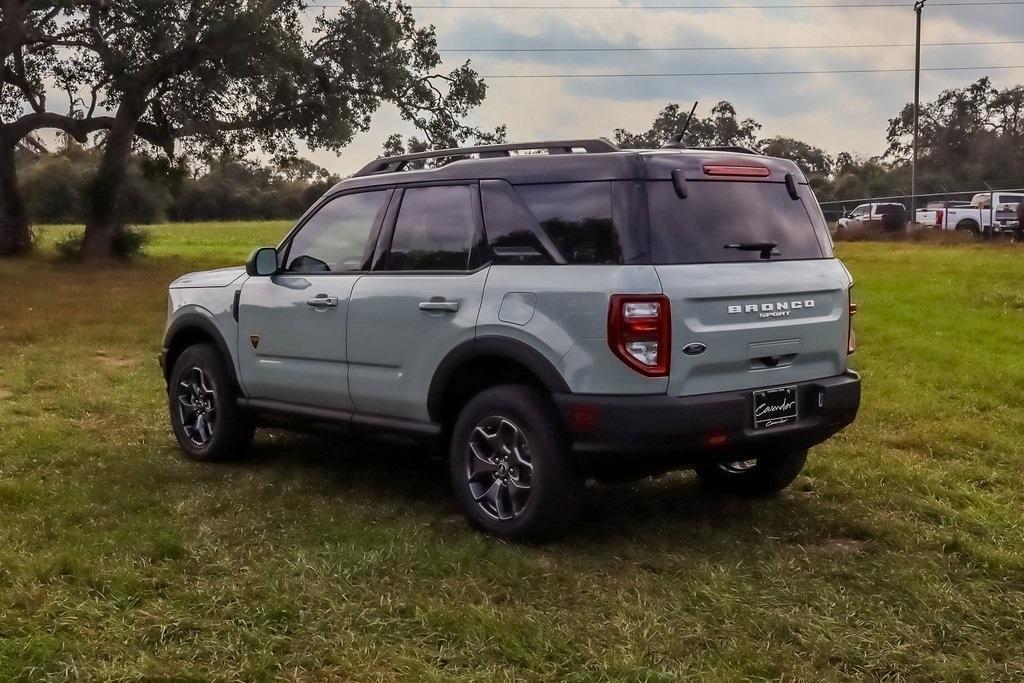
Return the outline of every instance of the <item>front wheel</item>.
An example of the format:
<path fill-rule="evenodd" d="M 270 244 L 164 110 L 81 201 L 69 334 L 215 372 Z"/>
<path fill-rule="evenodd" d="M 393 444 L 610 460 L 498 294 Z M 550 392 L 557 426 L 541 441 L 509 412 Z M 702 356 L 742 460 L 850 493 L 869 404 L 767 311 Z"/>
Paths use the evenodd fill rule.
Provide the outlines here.
<path fill-rule="evenodd" d="M 772 495 L 788 487 L 796 478 L 802 470 L 807 458 L 807 450 L 762 456 L 755 459 L 730 462 L 718 462 L 699 465 L 695 470 L 704 483 L 721 492 L 744 495 Z"/>
<path fill-rule="evenodd" d="M 243 415 L 237 405 L 238 393 L 217 348 L 207 344 L 197 344 L 186 349 L 178 356 L 171 371 L 168 392 L 171 427 L 179 445 L 186 455 L 197 460 L 223 460 L 241 457 L 248 449 L 254 434 L 253 423 Z"/>
<path fill-rule="evenodd" d="M 517 541 L 549 539 L 565 529 L 574 521 L 579 505 L 581 483 L 573 468 L 564 431 L 550 398 L 537 388 L 523 385 L 503 385 L 484 390 L 469 401 L 460 413 L 453 430 L 449 456 L 450 474 L 455 495 L 466 516 L 473 525 L 496 536 Z"/>

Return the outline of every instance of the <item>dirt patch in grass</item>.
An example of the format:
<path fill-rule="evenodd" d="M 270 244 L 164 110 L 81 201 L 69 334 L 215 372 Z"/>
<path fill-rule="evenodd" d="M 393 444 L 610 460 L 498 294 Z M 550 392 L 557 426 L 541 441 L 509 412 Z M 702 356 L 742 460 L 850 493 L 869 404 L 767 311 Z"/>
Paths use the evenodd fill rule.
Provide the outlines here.
<path fill-rule="evenodd" d="M 95 352 L 95 359 L 103 366 L 113 368 L 124 368 L 132 366 L 136 361 L 136 359 L 111 353 L 103 350 Z"/>
<path fill-rule="evenodd" d="M 977 300 L 980 305 L 993 306 L 1008 311 L 1024 311 L 1024 293 L 1013 290 L 993 290 L 989 291 L 983 290 L 977 293 Z"/>
<path fill-rule="evenodd" d="M 845 555 L 855 555 L 864 552 L 867 545 L 867 541 L 849 538 L 832 538 L 816 546 L 817 549 L 830 554 Z"/>

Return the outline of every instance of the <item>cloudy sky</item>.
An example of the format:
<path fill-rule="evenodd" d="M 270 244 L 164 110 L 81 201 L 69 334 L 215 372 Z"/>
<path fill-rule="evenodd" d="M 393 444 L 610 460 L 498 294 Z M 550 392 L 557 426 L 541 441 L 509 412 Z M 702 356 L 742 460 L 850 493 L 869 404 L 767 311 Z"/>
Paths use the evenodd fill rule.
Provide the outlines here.
<path fill-rule="evenodd" d="M 834 153 L 845 150 L 873 156 L 883 150 L 886 121 L 913 97 L 913 73 L 890 73 L 594 78 L 495 78 L 499 76 L 554 74 L 624 74 L 791 71 L 913 68 L 913 48 L 754 50 L 750 47 L 891 44 L 914 43 L 913 3 L 882 0 L 590 0 L 409 0 L 419 22 L 436 26 L 439 46 L 449 67 L 469 59 L 488 84 L 488 96 L 473 122 L 486 128 L 506 123 L 512 140 L 610 136 L 615 127 L 644 130 L 666 102 L 699 103 L 701 113 L 723 98 L 732 102 L 741 116 L 750 116 L 763 124 L 762 134 L 798 137 Z M 1024 4 L 984 4 L 987 0 L 931 0 L 924 13 L 922 63 L 924 68 L 1024 65 Z M 309 157 L 333 171 L 347 174 L 379 154 L 383 140 L 392 132 L 412 133 L 389 107 L 376 114 L 371 131 L 358 137 L 342 155 L 313 153 Z M 941 89 L 965 84 L 987 73 L 998 87 L 1024 82 L 1024 68 L 922 72 L 922 100 L 932 99 Z M 855 4 L 892 4 L 891 8 L 651 9 L 660 5 L 688 5 Z M 486 48 L 629 48 L 726 47 L 743 49 L 696 51 L 445 52 Z M 926 46 L 952 42 L 971 44 L 958 46 Z M 1022 40 L 1017 44 L 976 44 Z M 941 5 L 958 1 L 968 5 Z"/>

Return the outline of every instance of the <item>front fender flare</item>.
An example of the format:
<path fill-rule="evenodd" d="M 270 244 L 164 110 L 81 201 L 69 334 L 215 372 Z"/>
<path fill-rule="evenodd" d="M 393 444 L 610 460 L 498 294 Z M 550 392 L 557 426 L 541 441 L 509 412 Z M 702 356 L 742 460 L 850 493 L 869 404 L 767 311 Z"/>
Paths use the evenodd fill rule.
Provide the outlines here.
<path fill-rule="evenodd" d="M 206 336 L 213 340 L 224 360 L 231 377 L 237 387 L 241 388 L 233 355 L 228 344 L 210 312 L 198 306 L 192 306 L 186 311 L 177 315 L 172 321 L 165 332 L 163 343 L 162 358 L 166 358 L 168 362 L 162 363 L 165 382 L 169 380 L 173 364 L 173 360 L 168 355 L 174 347 L 177 340 L 195 330 L 200 331 Z"/>

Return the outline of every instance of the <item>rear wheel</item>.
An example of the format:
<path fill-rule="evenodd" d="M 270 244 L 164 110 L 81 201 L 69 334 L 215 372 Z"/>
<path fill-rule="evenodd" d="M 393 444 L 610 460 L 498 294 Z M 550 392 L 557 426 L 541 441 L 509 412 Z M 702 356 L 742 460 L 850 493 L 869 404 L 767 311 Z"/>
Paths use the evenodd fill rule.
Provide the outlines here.
<path fill-rule="evenodd" d="M 726 493 L 746 495 L 771 495 L 788 487 L 800 473 L 806 461 L 807 451 L 803 450 L 788 453 L 767 455 L 754 459 L 739 461 L 702 464 L 696 468 L 696 472 L 705 483 L 715 489 Z"/>
<path fill-rule="evenodd" d="M 450 472 L 454 492 L 465 515 L 473 525 L 493 535 L 512 540 L 541 540 L 550 538 L 565 530 L 574 520 L 579 506 L 581 483 L 570 461 L 566 437 L 550 398 L 537 388 L 523 385 L 503 385 L 484 390 L 469 401 L 460 413 L 453 430 L 449 456 Z"/>
<path fill-rule="evenodd" d="M 185 349 L 177 358 L 171 372 L 169 384 L 169 406 L 172 429 L 181 449 L 191 458 L 198 460 L 221 460 L 237 458 L 245 454 L 254 436 L 254 425 L 241 412 L 237 405 L 238 393 L 217 348 L 207 344 L 198 344 Z"/>
<path fill-rule="evenodd" d="M 956 224 L 955 230 L 961 232 L 967 232 L 977 236 L 980 232 L 979 224 L 969 219 L 965 219 Z"/>

